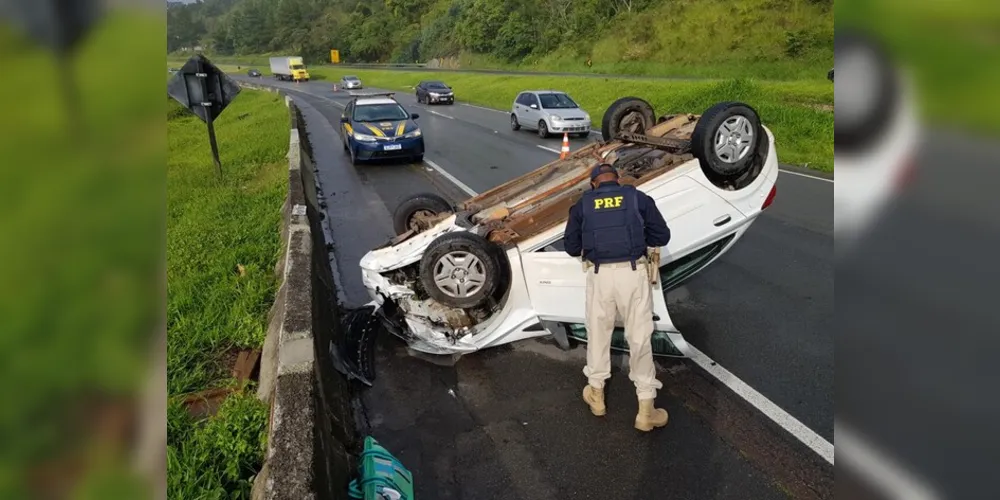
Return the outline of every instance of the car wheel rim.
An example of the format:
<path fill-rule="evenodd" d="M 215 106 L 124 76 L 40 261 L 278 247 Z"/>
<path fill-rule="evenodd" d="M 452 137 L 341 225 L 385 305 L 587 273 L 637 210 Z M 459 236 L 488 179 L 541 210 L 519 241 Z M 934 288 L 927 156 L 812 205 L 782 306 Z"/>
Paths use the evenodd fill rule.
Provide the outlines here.
<path fill-rule="evenodd" d="M 511 116 L 511 125 L 512 127 L 516 127 L 517 123 L 517 121 L 515 117 L 513 116 Z"/>
<path fill-rule="evenodd" d="M 715 134 L 714 149 L 717 157 L 727 163 L 734 163 L 746 157 L 752 148 L 754 135 L 750 121 L 742 115 L 736 115 L 724 121 Z"/>
<path fill-rule="evenodd" d="M 472 296 L 482 290 L 486 280 L 486 273 L 484 264 L 479 258 L 469 252 L 455 251 L 444 255 L 437 262 L 434 269 L 434 280 L 441 292 L 450 297 L 457 298 L 466 298 Z"/>

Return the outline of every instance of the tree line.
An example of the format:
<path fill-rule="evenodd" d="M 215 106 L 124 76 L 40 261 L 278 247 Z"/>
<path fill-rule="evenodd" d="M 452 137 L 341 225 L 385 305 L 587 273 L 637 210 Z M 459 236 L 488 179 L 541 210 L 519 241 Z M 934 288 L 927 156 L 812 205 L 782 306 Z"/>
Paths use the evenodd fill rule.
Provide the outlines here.
<path fill-rule="evenodd" d="M 202 0 L 194 3 L 168 2 L 167 45 L 169 52 L 200 45 L 216 55 L 235 55 L 280 52 L 302 56 L 312 63 L 328 60 L 330 48 L 339 49 L 343 60 L 353 62 L 423 62 L 433 58 L 456 56 L 463 51 L 489 55 L 510 63 L 534 55 L 545 54 L 561 46 L 567 46 L 581 55 L 586 54 L 597 35 L 614 17 L 640 11 L 661 0 L 260 0 Z"/>

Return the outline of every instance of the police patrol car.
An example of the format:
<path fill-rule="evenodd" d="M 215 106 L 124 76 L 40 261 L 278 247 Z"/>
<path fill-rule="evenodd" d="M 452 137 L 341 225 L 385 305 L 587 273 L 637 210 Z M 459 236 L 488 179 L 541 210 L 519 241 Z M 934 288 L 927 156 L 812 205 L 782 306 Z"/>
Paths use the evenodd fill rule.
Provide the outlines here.
<path fill-rule="evenodd" d="M 424 143 L 421 131 L 414 120 L 419 118 L 418 114 L 410 114 L 393 98 L 394 92 L 376 93 L 359 93 L 351 92 L 352 99 L 345 108 L 341 118 L 341 133 L 344 150 L 349 152 L 352 163 L 356 165 L 362 161 L 384 159 L 408 158 L 415 162 L 423 161 Z"/>
<path fill-rule="evenodd" d="M 403 201 L 393 214 L 396 237 L 365 255 L 360 262 L 362 280 L 374 301 L 368 306 L 389 332 L 404 339 L 413 350 L 434 354 L 461 354 L 529 338 L 550 335 L 567 347 L 569 336 L 586 342 L 586 275 L 583 261 L 566 253 L 563 243 L 569 208 L 590 188 L 590 171 L 603 162 L 617 169 L 620 179 L 651 197 L 667 222 L 671 235 L 668 245 L 648 251 L 648 258 L 659 265 L 650 276 L 651 286 L 668 291 L 693 276 L 730 250 L 775 198 L 778 163 L 773 134 L 762 125 L 755 110 L 744 103 L 722 102 L 700 114 L 670 114 L 655 118 L 653 108 L 643 99 L 624 97 L 611 104 L 602 121 L 603 139 L 454 206 L 436 194 L 420 194 Z M 654 324 L 653 351 L 656 355 L 685 357 L 689 351 L 683 336 L 671 321 L 663 293 L 653 293 Z M 613 348 L 628 349 L 620 327 L 611 339 Z M 618 203 L 613 197 L 599 201 L 612 206 Z"/>

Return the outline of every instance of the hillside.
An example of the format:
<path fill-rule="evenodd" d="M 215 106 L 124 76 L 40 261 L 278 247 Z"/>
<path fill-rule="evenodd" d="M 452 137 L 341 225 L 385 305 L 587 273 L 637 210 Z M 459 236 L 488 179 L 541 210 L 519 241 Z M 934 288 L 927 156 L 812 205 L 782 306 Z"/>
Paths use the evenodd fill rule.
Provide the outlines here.
<path fill-rule="evenodd" d="M 330 48 L 339 49 L 345 62 L 425 62 L 435 58 L 447 67 L 510 68 L 541 70 L 652 75 L 782 79 L 821 78 L 832 64 L 833 0 L 515 0 L 500 2 L 493 0 L 208 0 L 190 4 L 168 4 L 168 52 L 199 45 L 213 56 L 236 56 L 274 53 L 303 55 L 311 65 L 328 61 Z"/>

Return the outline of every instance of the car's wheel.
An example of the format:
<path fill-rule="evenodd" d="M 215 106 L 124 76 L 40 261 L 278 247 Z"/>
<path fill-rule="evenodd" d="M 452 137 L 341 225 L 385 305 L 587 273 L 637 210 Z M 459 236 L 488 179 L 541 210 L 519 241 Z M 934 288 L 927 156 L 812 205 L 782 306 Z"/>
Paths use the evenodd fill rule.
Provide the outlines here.
<path fill-rule="evenodd" d="M 602 136 L 605 141 L 613 140 L 618 134 L 623 132 L 643 134 L 649 128 L 655 124 L 654 108 L 646 101 L 635 97 L 624 97 L 613 102 L 606 111 L 602 120 Z"/>
<path fill-rule="evenodd" d="M 741 102 L 723 102 L 711 107 L 702 114 L 697 123 L 691 139 L 693 155 L 699 160 L 703 172 L 713 183 L 725 188 L 738 180 L 741 186 L 732 186 L 738 188 L 744 186 L 754 179 L 746 179 L 746 174 L 750 172 L 764 160 L 760 156 L 761 144 L 768 142 L 756 110 Z"/>
<path fill-rule="evenodd" d="M 422 163 L 423 161 L 424 156 L 423 154 L 413 155 L 412 162 L 415 163 Z"/>
<path fill-rule="evenodd" d="M 428 217 L 454 211 L 452 205 L 441 196 L 431 193 L 421 193 L 412 196 L 399 204 L 393 214 L 393 222 L 395 233 L 399 235 L 409 230 L 419 230 L 418 218 Z"/>
<path fill-rule="evenodd" d="M 843 152 L 863 150 L 880 142 L 891 121 L 897 114 L 902 84 L 897 73 L 880 45 L 877 41 L 859 33 L 849 31 L 835 35 L 835 67 L 848 71 L 848 81 L 853 83 L 835 88 L 836 118 L 834 122 L 834 148 Z M 830 81 L 834 77 L 831 70 Z"/>
<path fill-rule="evenodd" d="M 420 94 L 416 94 L 416 99 L 418 104 L 422 104 L 422 96 L 421 98 Z"/>
<path fill-rule="evenodd" d="M 546 122 L 543 120 L 539 120 L 537 132 L 539 137 L 545 139 L 549 137 L 549 133 Z"/>
<path fill-rule="evenodd" d="M 511 114 L 510 116 L 511 128 L 514 131 L 519 131 L 521 127 L 519 123 L 515 114 Z"/>
<path fill-rule="evenodd" d="M 420 275 L 421 283 L 431 298 L 449 307 L 470 308 L 481 305 L 488 300 L 496 290 L 501 280 L 501 268 L 495 245 L 479 235 L 465 231 L 456 231 L 443 234 L 433 241 L 425 251 L 420 263 Z"/>
<path fill-rule="evenodd" d="M 351 164 L 356 166 L 360 164 L 361 162 L 358 158 L 353 148 L 349 148 L 349 152 L 350 156 Z"/>

